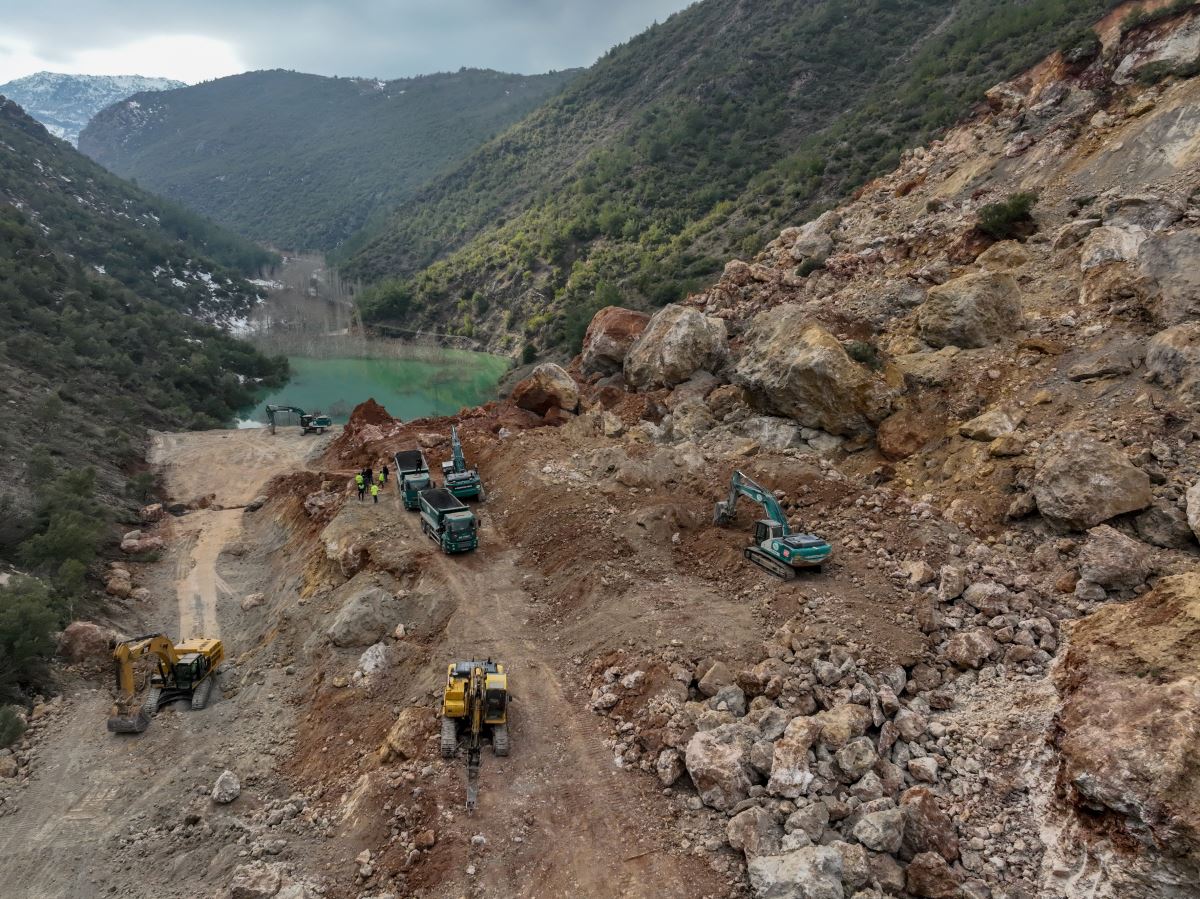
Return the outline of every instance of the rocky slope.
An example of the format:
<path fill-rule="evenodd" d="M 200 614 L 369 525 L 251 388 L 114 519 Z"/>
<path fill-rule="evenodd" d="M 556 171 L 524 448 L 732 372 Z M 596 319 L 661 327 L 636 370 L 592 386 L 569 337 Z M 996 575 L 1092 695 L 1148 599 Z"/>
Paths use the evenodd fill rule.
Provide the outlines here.
<path fill-rule="evenodd" d="M 34 118 L 43 124 L 51 134 L 77 146 L 80 133 L 96 113 L 110 105 L 138 93 L 169 90 L 184 87 L 184 83 L 170 79 L 139 76 L 100 76 L 39 72 L 0 85 L 0 94 L 19 104 Z"/>

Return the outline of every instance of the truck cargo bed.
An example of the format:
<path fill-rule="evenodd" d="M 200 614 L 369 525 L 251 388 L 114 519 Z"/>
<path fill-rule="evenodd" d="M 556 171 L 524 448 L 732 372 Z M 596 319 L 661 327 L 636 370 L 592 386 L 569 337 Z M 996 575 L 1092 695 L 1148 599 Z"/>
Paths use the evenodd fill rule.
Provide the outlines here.
<path fill-rule="evenodd" d="M 397 470 L 399 474 L 423 471 L 427 470 L 427 465 L 423 455 L 420 450 L 403 450 L 396 453 L 394 457 Z"/>
<path fill-rule="evenodd" d="M 425 491 L 421 494 L 421 500 L 426 503 L 433 509 L 439 512 L 467 511 L 467 507 L 446 488 L 436 488 Z"/>

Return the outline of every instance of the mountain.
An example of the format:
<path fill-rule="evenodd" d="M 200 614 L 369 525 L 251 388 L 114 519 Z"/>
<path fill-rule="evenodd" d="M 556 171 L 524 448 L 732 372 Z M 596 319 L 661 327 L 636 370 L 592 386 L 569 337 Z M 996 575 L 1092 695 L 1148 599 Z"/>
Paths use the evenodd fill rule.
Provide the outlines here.
<path fill-rule="evenodd" d="M 126 503 L 124 482 L 131 467 L 142 457 L 147 428 L 217 427 L 251 402 L 257 385 L 278 384 L 286 374 L 286 361 L 268 359 L 213 325 L 235 323 L 257 299 L 256 290 L 231 266 L 235 262 L 257 266 L 273 257 L 191 214 L 184 213 L 112 175 L 45 130 L 11 101 L 0 100 L 0 384 L 5 420 L 0 445 L 0 558 L 12 558 L 12 546 L 46 523 L 30 511 L 42 499 L 48 479 L 87 467 L 97 469 L 96 490 Z"/>
<path fill-rule="evenodd" d="M 595 308 L 613 301 L 650 308 L 678 298 L 712 281 L 730 255 L 752 256 L 781 225 L 801 223 L 898 161 L 902 148 L 920 142 L 968 112 L 989 86 L 1035 62 L 1113 4 L 1104 0 L 1026 0 L 998 5 L 988 0 L 760 0 L 703 0 L 612 51 L 537 111 L 403 203 L 382 227 L 369 231 L 342 255 L 343 275 L 379 285 L 361 297 L 368 318 L 484 336 L 496 351 L 573 350 Z"/>
<path fill-rule="evenodd" d="M 389 209 L 410 196 L 419 186 L 459 162 L 485 140 L 512 124 L 568 83 L 574 72 L 523 76 L 476 70 L 391 81 L 325 77 L 278 70 L 241 74 L 162 94 L 139 94 L 98 114 L 80 137 L 80 149 L 110 169 L 177 200 L 250 237 L 287 248 L 333 248 L 363 226 L 377 211 Z"/>
<path fill-rule="evenodd" d="M 0 85 L 0 94 L 20 104 L 28 114 L 42 123 L 54 135 L 77 146 L 80 133 L 98 111 L 135 93 L 169 90 L 186 86 L 183 82 L 162 78 L 145 77 L 137 75 L 112 76 L 75 75 L 47 72 L 38 73 Z"/>

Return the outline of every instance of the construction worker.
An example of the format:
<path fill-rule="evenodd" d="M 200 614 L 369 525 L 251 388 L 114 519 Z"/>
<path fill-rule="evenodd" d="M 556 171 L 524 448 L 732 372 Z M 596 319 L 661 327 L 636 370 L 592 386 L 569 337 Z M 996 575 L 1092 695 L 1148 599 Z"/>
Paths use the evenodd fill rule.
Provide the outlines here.
<path fill-rule="evenodd" d="M 382 467 L 382 481 L 385 485 L 388 481 L 389 471 L 388 466 L 385 463 Z"/>
<path fill-rule="evenodd" d="M 371 493 L 374 503 L 378 503 L 378 498 L 380 487 L 378 483 L 371 485 Z"/>
<path fill-rule="evenodd" d="M 359 501 L 362 501 L 364 497 L 366 487 L 366 483 L 363 475 L 361 472 L 356 474 L 355 479 Z"/>
<path fill-rule="evenodd" d="M 382 488 L 386 483 L 386 471 L 382 469 L 378 475 L 378 486 Z"/>

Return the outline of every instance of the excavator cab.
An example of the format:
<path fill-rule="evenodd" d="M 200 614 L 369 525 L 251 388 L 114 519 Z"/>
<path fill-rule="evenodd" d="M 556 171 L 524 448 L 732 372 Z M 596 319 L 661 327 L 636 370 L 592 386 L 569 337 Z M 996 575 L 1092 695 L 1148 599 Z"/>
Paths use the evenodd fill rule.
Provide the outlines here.
<path fill-rule="evenodd" d="M 760 545 L 768 540 L 777 539 L 782 539 L 786 534 L 783 524 L 767 519 L 763 519 L 755 522 L 755 542 Z"/>

